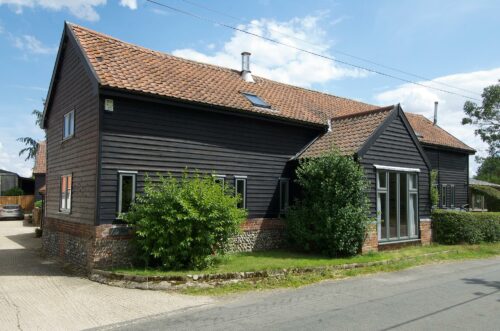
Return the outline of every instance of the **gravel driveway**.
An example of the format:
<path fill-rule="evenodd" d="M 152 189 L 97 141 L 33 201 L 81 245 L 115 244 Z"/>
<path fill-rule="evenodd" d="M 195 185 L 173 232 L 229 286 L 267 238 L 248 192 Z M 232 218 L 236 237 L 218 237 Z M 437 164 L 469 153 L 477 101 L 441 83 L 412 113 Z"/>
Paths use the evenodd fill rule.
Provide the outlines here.
<path fill-rule="evenodd" d="M 78 330 L 112 324 L 207 304 L 211 302 L 210 298 L 185 296 L 154 291 L 133 290 L 106 286 L 92 282 L 85 278 L 70 275 L 63 272 L 60 265 L 40 257 L 41 240 L 33 237 L 34 227 L 24 226 L 22 221 L 0 221 L 0 330 Z"/>

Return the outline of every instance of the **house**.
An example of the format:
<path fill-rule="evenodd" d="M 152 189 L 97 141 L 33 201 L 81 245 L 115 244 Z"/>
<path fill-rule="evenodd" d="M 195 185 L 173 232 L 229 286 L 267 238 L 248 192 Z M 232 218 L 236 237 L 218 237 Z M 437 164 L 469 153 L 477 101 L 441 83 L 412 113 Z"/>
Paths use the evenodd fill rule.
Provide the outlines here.
<path fill-rule="evenodd" d="M 0 169 L 0 196 L 4 195 L 8 191 L 14 188 L 18 188 L 22 189 L 25 195 L 33 194 L 34 190 L 34 183 L 33 179 L 20 176 L 16 173 Z"/>
<path fill-rule="evenodd" d="M 214 180 L 234 187 L 243 197 L 243 207 L 248 210 L 249 218 L 243 225 L 243 234 L 234 239 L 234 250 L 272 249 L 283 242 L 284 222 L 280 217 L 294 198 L 293 173 L 300 159 L 320 155 L 335 147 L 345 154 L 354 155 L 363 167 L 371 185 L 368 193 L 372 207 L 371 214 L 379 220 L 372 225 L 364 250 L 373 250 L 401 243 L 430 242 L 430 223 L 429 178 L 432 165 L 407 116 L 399 105 L 381 107 L 280 83 L 252 75 L 250 68 L 250 53 L 242 53 L 242 71 L 187 60 L 127 43 L 77 25 L 66 23 L 63 32 L 44 111 L 43 125 L 47 133 L 46 215 L 42 243 L 46 252 L 85 267 L 103 267 L 128 263 L 130 255 L 130 228 L 116 217 L 127 211 L 136 194 L 142 191 L 146 174 L 169 173 L 179 176 L 185 167 L 214 174 Z M 449 141 L 442 141 L 444 149 Z"/>
<path fill-rule="evenodd" d="M 447 132 L 437 124 L 437 103 L 436 101 L 435 108 L 434 122 L 421 115 L 408 113 L 407 115 L 411 125 L 415 131 L 424 150 L 431 164 L 432 169 L 437 171 L 437 185 L 439 193 L 439 199 L 438 208 L 449 209 L 455 209 L 468 207 L 469 201 L 469 156 L 474 154 L 476 151 L 462 142 L 458 139 Z"/>
<path fill-rule="evenodd" d="M 38 143 L 38 147 L 37 152 L 35 158 L 35 162 L 33 170 L 33 175 L 35 182 L 35 189 L 34 187 L 35 199 L 36 201 L 44 199 L 41 190 L 43 193 L 45 185 L 46 167 L 46 141 L 42 141 Z"/>
<path fill-rule="evenodd" d="M 500 211 L 500 185 L 481 180 L 470 178 L 469 180 L 470 210 L 473 211 L 485 212 L 486 211 Z"/>

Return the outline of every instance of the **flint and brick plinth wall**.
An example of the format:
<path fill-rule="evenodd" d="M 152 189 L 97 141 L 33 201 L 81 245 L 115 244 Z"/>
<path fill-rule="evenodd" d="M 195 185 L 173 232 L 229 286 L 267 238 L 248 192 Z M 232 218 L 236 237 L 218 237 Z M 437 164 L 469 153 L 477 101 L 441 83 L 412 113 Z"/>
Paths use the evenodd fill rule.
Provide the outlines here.
<path fill-rule="evenodd" d="M 95 268 L 109 268 L 126 266 L 131 265 L 133 254 L 133 249 L 130 240 L 132 236 L 131 229 L 126 225 L 104 225 L 96 226 L 71 222 L 63 220 L 51 218 L 47 218 L 44 223 L 43 231 L 42 246 L 45 253 L 49 256 L 58 258 L 77 267 L 88 270 Z"/>
<path fill-rule="evenodd" d="M 241 227 L 242 232 L 231 240 L 229 246 L 229 251 L 236 252 L 249 252 L 254 251 L 275 249 L 284 247 L 286 243 L 285 238 L 285 222 L 280 219 L 249 219 L 244 222 Z"/>

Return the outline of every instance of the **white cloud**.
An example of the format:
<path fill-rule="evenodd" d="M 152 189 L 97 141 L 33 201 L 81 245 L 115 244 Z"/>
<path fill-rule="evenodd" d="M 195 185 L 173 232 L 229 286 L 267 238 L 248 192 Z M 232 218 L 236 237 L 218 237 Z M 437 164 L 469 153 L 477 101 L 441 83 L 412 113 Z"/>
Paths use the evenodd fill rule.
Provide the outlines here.
<path fill-rule="evenodd" d="M 308 87 L 316 83 L 325 83 L 332 80 L 349 77 L 363 77 L 367 75 L 365 71 L 341 67 L 334 62 L 259 38 L 237 31 L 221 48 L 211 55 L 190 48 L 173 50 L 173 54 L 182 57 L 232 68 L 240 69 L 242 51 L 248 51 L 252 53 L 251 62 L 251 69 L 253 74 L 287 83 Z M 315 52 L 330 56 L 328 52 L 331 43 L 327 38 L 326 33 L 320 26 L 320 21 L 327 16 L 324 14 L 316 16 L 308 16 L 301 18 L 295 18 L 286 22 L 280 22 L 268 19 L 253 20 L 249 24 L 237 26 L 238 28 L 297 47 L 311 49 Z M 305 39 L 307 43 L 300 41 Z"/>
<path fill-rule="evenodd" d="M 120 0 L 120 5 L 124 7 L 127 7 L 133 10 L 136 10 L 138 6 L 137 4 L 137 0 Z"/>
<path fill-rule="evenodd" d="M 44 44 L 35 37 L 30 35 L 24 35 L 20 37 L 13 37 L 14 45 L 17 48 L 24 51 L 35 54 L 51 54 L 55 52 L 58 48 L 45 46 Z"/>
<path fill-rule="evenodd" d="M 71 14 L 81 19 L 91 21 L 95 21 L 99 20 L 99 16 L 94 7 L 106 4 L 106 0 L 0 0 L 0 5 L 7 5 L 13 9 L 16 13 L 21 14 L 24 8 L 32 8 L 39 7 L 57 11 L 65 9 L 70 11 Z"/>
<path fill-rule="evenodd" d="M 18 157 L 18 153 L 12 149 L 7 149 L 0 141 L 0 169 L 14 172 L 24 177 L 30 177 L 32 174 L 32 167 L 33 165 L 29 163 Z"/>
<path fill-rule="evenodd" d="M 390 104 L 401 103 L 403 110 L 421 114 L 429 118 L 433 118 L 434 101 L 439 101 L 438 120 L 438 125 L 478 151 L 477 155 L 486 155 L 487 145 L 474 135 L 474 128 L 469 125 L 465 126 L 460 123 L 464 116 L 463 105 L 466 100 L 462 97 L 417 86 L 410 84 L 404 84 L 397 88 L 377 94 L 375 98 L 379 103 L 386 104 Z M 500 76 L 500 67 L 495 69 L 450 75 L 437 78 L 430 82 L 425 82 L 425 84 L 448 90 L 452 90 L 462 94 L 467 94 L 467 92 L 454 90 L 452 88 L 436 84 L 432 84 L 432 82 L 439 82 L 477 93 L 473 97 L 480 99 L 482 98 L 477 95 L 482 93 L 484 87 L 497 83 Z M 471 169 L 472 173 L 476 172 L 478 166 L 474 160 L 471 160 Z"/>

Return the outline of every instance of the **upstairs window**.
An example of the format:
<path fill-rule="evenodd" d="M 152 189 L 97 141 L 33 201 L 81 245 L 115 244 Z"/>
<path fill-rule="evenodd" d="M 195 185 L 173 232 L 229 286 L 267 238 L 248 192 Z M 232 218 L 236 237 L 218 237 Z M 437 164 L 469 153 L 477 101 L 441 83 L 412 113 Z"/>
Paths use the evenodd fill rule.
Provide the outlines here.
<path fill-rule="evenodd" d="M 224 190 L 225 184 L 225 177 L 227 176 L 223 175 L 213 175 L 214 181 L 215 182 L 219 184 Z"/>
<path fill-rule="evenodd" d="M 71 209 L 71 203 L 72 181 L 72 175 L 64 175 L 62 176 L 61 177 L 61 181 L 60 202 L 60 211 L 63 212 L 69 213 Z"/>
<path fill-rule="evenodd" d="M 74 111 L 72 111 L 64 115 L 63 134 L 63 139 L 67 139 L 73 136 L 74 134 L 74 121 L 75 117 L 74 115 Z"/>
<path fill-rule="evenodd" d="M 254 106 L 264 108 L 271 108 L 271 106 L 258 96 L 254 94 L 248 93 L 242 93 L 252 104 Z"/>
<path fill-rule="evenodd" d="M 132 203 L 135 199 L 136 189 L 136 172 L 120 171 L 119 174 L 119 185 L 118 208 L 118 215 L 123 213 L 127 213 L 130 209 Z"/>

